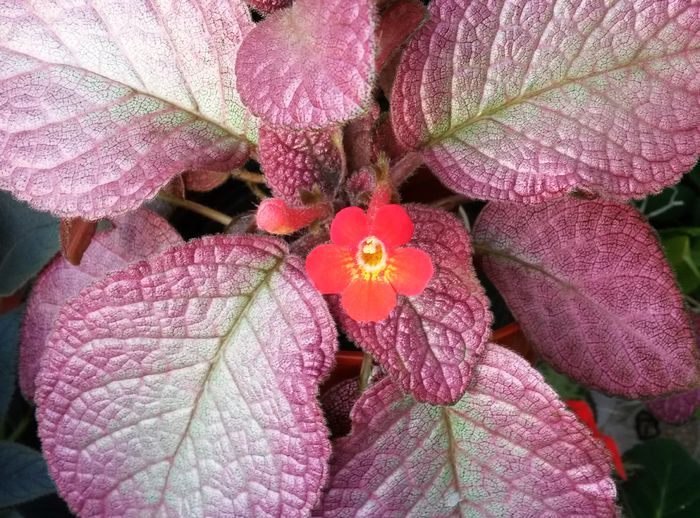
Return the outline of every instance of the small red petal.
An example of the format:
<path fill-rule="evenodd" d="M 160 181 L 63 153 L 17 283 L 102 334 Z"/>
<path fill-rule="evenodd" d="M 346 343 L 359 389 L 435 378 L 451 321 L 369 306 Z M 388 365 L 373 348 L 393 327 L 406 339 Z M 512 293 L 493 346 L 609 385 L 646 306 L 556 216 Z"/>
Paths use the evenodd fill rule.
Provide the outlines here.
<path fill-rule="evenodd" d="M 316 246 L 309 254 L 306 259 L 306 271 L 318 291 L 324 294 L 341 293 L 348 285 L 352 279 L 354 264 L 352 255 L 347 247 L 330 244 Z"/>
<path fill-rule="evenodd" d="M 412 222 L 406 211 L 399 205 L 395 204 L 383 205 L 377 210 L 374 218 L 370 225 L 370 234 L 375 236 L 385 244 L 389 248 L 397 247 L 405 244 L 412 238 L 414 227 Z"/>
<path fill-rule="evenodd" d="M 606 446 L 611 455 L 614 466 L 619 476 L 623 480 L 627 480 L 627 477 L 622 460 L 618 447 L 615 441 L 612 437 L 606 435 L 602 435 L 601 438 Z"/>
<path fill-rule="evenodd" d="M 365 238 L 369 235 L 369 227 L 367 217 L 364 211 L 358 207 L 347 207 L 338 212 L 332 222 L 330 231 L 331 241 L 337 245 L 348 246 L 354 248 Z"/>
<path fill-rule="evenodd" d="M 395 290 L 401 294 L 411 296 L 421 294 L 433 275 L 433 267 L 431 259 L 429 255 L 421 250 L 414 248 L 398 248 L 392 254 L 389 260 L 387 276 Z"/>
<path fill-rule="evenodd" d="M 565 403 L 577 416 L 595 435 L 599 435 L 599 434 L 593 412 L 587 402 L 580 400 L 567 400 Z"/>
<path fill-rule="evenodd" d="M 352 281 L 347 288 L 343 291 L 341 303 L 343 308 L 350 317 L 357 321 L 363 322 L 372 321 L 381 321 L 388 317 L 392 310 L 396 306 L 397 300 L 396 293 L 391 285 L 385 282 L 375 281 L 370 281 L 360 278 Z"/>

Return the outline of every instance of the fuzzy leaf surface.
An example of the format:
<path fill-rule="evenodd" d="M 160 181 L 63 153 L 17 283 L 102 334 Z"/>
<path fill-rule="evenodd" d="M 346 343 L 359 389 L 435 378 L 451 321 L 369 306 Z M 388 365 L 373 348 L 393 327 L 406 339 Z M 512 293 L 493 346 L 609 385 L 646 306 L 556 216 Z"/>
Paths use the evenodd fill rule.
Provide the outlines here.
<path fill-rule="evenodd" d="M 59 221 L 55 218 L 48 214 L 36 211 L 16 199 L 8 193 L 0 191 L 0 296 L 10 295 L 20 288 L 46 264 L 59 248 Z"/>
<path fill-rule="evenodd" d="M 274 12 L 252 30 L 242 43 L 236 64 L 236 72 L 241 99 L 251 111 L 269 125 L 300 129 L 317 129 L 356 118 L 370 107 L 375 58 L 374 0 L 296 0 L 290 8 Z"/>
<path fill-rule="evenodd" d="M 337 345 L 335 327 L 323 299 L 307 280 L 301 260 L 287 254 L 286 244 L 273 238 L 219 236 L 187 243 L 97 281 L 64 307 L 43 359 L 37 385 L 39 431 L 49 468 L 63 498 L 80 517 L 138 515 L 192 518 L 214 516 L 306 516 L 314 505 L 326 476 L 330 444 L 316 397 L 318 381 L 329 372 Z"/>
<path fill-rule="evenodd" d="M 429 254 L 433 262 L 434 274 L 423 294 L 411 297 L 399 296 L 397 305 L 388 318 L 379 322 L 356 322 L 339 309 L 337 313 L 346 332 L 357 344 L 374 356 L 398 385 L 418 400 L 438 404 L 448 404 L 460 399 L 471 379 L 471 372 L 488 339 L 492 319 L 487 299 L 477 279 L 471 263 L 472 254 L 470 240 L 460 222 L 448 213 L 419 205 L 406 205 L 406 209 L 414 225 L 413 238 L 406 246 L 420 249 Z"/>
<path fill-rule="evenodd" d="M 406 146 L 423 149 L 426 162 L 448 187 L 466 195 L 484 199 L 537 202 L 581 187 L 623 199 L 648 194 L 674 183 L 697 161 L 700 143 L 700 0 L 626 0 L 617 2 L 549 0 L 437 0 L 429 4 L 429 20 L 404 50 L 391 97 L 392 117 L 399 140 Z"/>
<path fill-rule="evenodd" d="M 474 371 L 473 382 L 465 396 L 453 406 L 440 407 L 415 402 L 387 378 L 369 388 L 358 401 L 352 412 L 353 428 L 351 434 L 335 443 L 330 479 L 319 513 L 328 517 L 509 516 L 614 516 L 615 485 L 610 478 L 606 452 L 524 359 L 500 346 L 490 344 Z"/>
<path fill-rule="evenodd" d="M 649 409 L 657 419 L 668 423 L 679 424 L 689 420 L 700 406 L 700 389 L 696 389 L 665 398 L 654 400 L 647 403 Z M 700 342 L 697 337 L 700 337 L 700 316 L 691 312 L 691 319 L 693 323 L 698 350 L 700 350 Z"/>
<path fill-rule="evenodd" d="M 41 453 L 21 444 L 4 441 L 0 441 L 0 508 L 9 507 L 29 501 L 54 492 L 55 488 L 53 483 L 48 474 L 46 463 Z"/>
<path fill-rule="evenodd" d="M 249 141 L 255 139 L 255 122 L 242 105 L 235 87 L 235 58 L 241 40 L 253 26 L 247 6 L 240 0 L 182 0 L 178 2 L 135 0 L 85 0 L 74 5 L 60 2 L 49 5 L 40 0 L 3 1 L 0 5 L 0 102 L 4 109 L 0 124 L 0 141 L 5 149 L 0 160 L 0 189 L 6 189 L 35 206 L 68 217 L 81 216 L 90 219 L 127 212 L 152 196 L 176 174 L 191 168 L 226 170 L 244 161 L 248 153 Z"/>
<path fill-rule="evenodd" d="M 474 227 L 474 240 L 484 253 L 483 261 L 484 271 L 499 290 L 525 334 L 545 360 L 577 381 L 605 392 L 633 399 L 659 395 L 696 386 L 698 379 L 695 341 L 679 290 L 651 227 L 633 207 L 607 201 L 588 201 L 564 198 L 537 205 L 489 203 L 480 215 Z"/>
<path fill-rule="evenodd" d="M 80 265 L 74 266 L 61 256 L 57 256 L 41 273 L 33 287 L 22 326 L 19 371 L 19 384 L 25 398 L 31 401 L 34 397 L 36 376 L 39 370 L 41 359 L 61 308 L 69 300 L 78 295 L 81 290 L 96 280 L 104 277 L 110 272 L 124 268 L 129 264 L 146 258 L 160 251 L 183 242 L 180 236 L 163 218 L 146 209 L 140 209 L 114 220 L 114 229 L 96 234 L 84 255 Z"/>
<path fill-rule="evenodd" d="M 341 159 L 339 149 L 333 142 L 333 131 L 292 131 L 262 126 L 260 130 L 258 157 L 268 185 L 272 190 L 275 197 L 281 198 L 292 205 L 302 205 L 300 195 L 302 191 L 312 192 L 315 187 L 330 197 L 340 179 Z"/>

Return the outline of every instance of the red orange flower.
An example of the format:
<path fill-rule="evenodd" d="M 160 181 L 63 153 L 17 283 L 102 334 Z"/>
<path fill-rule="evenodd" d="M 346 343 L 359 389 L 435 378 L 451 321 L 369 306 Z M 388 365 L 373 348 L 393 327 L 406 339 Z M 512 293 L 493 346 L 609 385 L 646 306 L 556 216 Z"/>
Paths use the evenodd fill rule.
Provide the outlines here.
<path fill-rule="evenodd" d="M 320 245 L 311 251 L 306 260 L 306 271 L 317 289 L 324 294 L 342 294 L 341 303 L 348 316 L 359 321 L 379 321 L 387 318 L 397 302 L 397 294 L 408 295 L 418 295 L 424 290 L 433 273 L 432 261 L 426 253 L 416 248 L 403 247 L 413 236 L 413 223 L 404 209 L 400 205 L 390 204 L 379 207 L 371 218 L 359 207 L 349 207 L 340 211 L 333 220 L 331 227 L 331 244 Z"/>

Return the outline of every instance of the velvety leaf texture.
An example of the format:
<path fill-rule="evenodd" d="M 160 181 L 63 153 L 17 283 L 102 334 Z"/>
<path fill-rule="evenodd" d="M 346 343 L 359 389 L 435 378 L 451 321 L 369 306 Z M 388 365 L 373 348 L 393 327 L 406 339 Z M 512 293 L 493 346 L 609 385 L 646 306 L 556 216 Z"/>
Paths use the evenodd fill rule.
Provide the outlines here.
<path fill-rule="evenodd" d="M 405 49 L 391 96 L 392 116 L 398 138 L 407 146 L 424 149 L 425 160 L 447 186 L 472 198 L 535 202 L 581 187 L 618 197 L 641 196 L 676 182 L 696 162 L 700 148 L 700 4 L 697 0 L 628 0 L 615 2 L 548 0 L 435 0 L 429 4 L 429 20 Z"/>
<path fill-rule="evenodd" d="M 4 441 L 0 441 L 0 508 L 13 506 L 55 492 L 55 487 L 48 474 L 46 463 L 40 452 L 34 450 L 23 445 Z"/>
<path fill-rule="evenodd" d="M 18 308 L 7 313 L 0 315 L 0 427 L 4 421 L 8 407 L 15 390 L 15 386 L 17 369 L 17 351 L 19 339 L 19 326 L 22 314 L 22 309 Z"/>
<path fill-rule="evenodd" d="M 115 229 L 95 235 L 79 266 L 73 266 L 61 256 L 57 256 L 41 274 L 33 287 L 22 327 L 20 353 L 19 383 L 24 397 L 31 401 L 34 396 L 36 376 L 40 366 L 40 361 L 59 312 L 64 303 L 77 295 L 84 287 L 114 271 L 125 267 L 129 264 L 146 258 L 160 251 L 183 242 L 179 235 L 163 218 L 146 209 L 141 209 L 114 220 Z"/>
<path fill-rule="evenodd" d="M 374 0 L 296 0 L 291 8 L 274 12 L 252 30 L 242 43 L 236 63 L 236 72 L 241 99 L 252 112 L 270 125 L 298 129 L 321 128 L 357 117 L 369 108 L 374 74 Z"/>
<path fill-rule="evenodd" d="M 334 517 L 503 516 L 571 516 L 610 517 L 615 515 L 615 486 L 610 477 L 606 452 L 585 427 L 568 411 L 538 373 L 519 356 L 499 346 L 489 344 L 474 372 L 474 380 L 466 395 L 453 406 L 443 407 L 417 403 L 386 379 L 369 388 L 358 401 L 352 412 L 353 429 L 349 437 L 336 441 L 329 483 L 319 511 L 323 516 Z"/>
<path fill-rule="evenodd" d="M 606 201 L 588 201 L 565 198 L 538 205 L 521 205 L 491 202 L 481 213 L 474 227 L 474 240 L 484 252 L 483 264 L 485 272 L 499 290 L 526 335 L 541 355 L 557 369 L 580 382 L 606 392 L 630 398 L 642 398 L 685 389 L 697 385 L 698 377 L 694 338 L 680 293 L 651 227 L 633 207 Z"/>
<path fill-rule="evenodd" d="M 679 424 L 689 420 L 700 406 L 700 389 L 695 389 L 667 398 L 658 399 L 647 403 L 648 408 L 658 419 L 668 423 Z M 697 347 L 700 351 L 700 342 L 697 337 L 700 337 L 700 316 L 691 312 L 691 317 L 695 333 Z"/>
<path fill-rule="evenodd" d="M 38 427 L 49 469 L 63 497 L 80 517 L 132 515 L 193 518 L 215 516 L 305 516 L 313 508 L 326 477 L 330 444 L 316 397 L 318 381 L 329 372 L 337 345 L 335 327 L 323 299 L 306 278 L 301 260 L 287 254 L 285 243 L 272 238 L 219 236 L 190 242 L 144 262 L 137 263 L 90 286 L 62 310 L 37 378 Z"/>
<path fill-rule="evenodd" d="M 6 192 L 0 192 L 0 296 L 12 295 L 46 264 L 59 248 L 59 223 L 57 219 L 48 214 L 35 211 Z"/>
<path fill-rule="evenodd" d="M 439 404 L 448 404 L 460 399 L 471 378 L 471 372 L 488 339 L 492 319 L 487 299 L 476 277 L 471 262 L 471 245 L 465 230 L 458 220 L 448 213 L 418 205 L 407 205 L 406 209 L 414 224 L 413 239 L 406 245 L 426 251 L 433 261 L 434 274 L 423 294 L 414 297 L 399 296 L 397 306 L 384 321 L 360 323 L 352 319 L 339 309 L 338 314 L 345 330 L 352 340 L 374 356 L 398 385 L 419 400 Z"/>
<path fill-rule="evenodd" d="M 253 25 L 247 7 L 239 0 L 185 0 L 174 2 L 142 0 L 86 0 L 76 3 L 49 3 L 39 0 L 0 1 L 0 104 L 4 108 L 0 124 L 0 142 L 5 150 L 0 158 L 0 186 L 35 206 L 67 217 L 82 216 L 90 219 L 129 211 L 157 192 L 174 175 L 190 168 L 227 169 L 240 163 L 247 157 L 249 140 L 254 139 L 255 122 L 240 103 L 235 87 L 234 67 L 239 43 Z"/>
<path fill-rule="evenodd" d="M 334 143 L 332 131 L 296 131 L 273 129 L 263 126 L 260 130 L 258 154 L 259 160 L 268 184 L 275 196 L 283 199 L 293 205 L 301 204 L 300 193 L 304 190 L 310 192 L 316 187 L 325 194 L 331 195 L 340 178 L 341 164 L 340 152 Z"/>

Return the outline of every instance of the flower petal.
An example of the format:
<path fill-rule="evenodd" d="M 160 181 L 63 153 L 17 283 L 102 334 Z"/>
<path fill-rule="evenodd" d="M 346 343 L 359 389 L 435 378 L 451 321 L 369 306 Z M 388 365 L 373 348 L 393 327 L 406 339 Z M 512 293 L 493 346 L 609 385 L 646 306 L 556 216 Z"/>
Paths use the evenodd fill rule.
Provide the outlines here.
<path fill-rule="evenodd" d="M 345 311 L 352 319 L 362 322 L 383 320 L 388 317 L 391 312 L 396 305 L 397 299 L 394 289 L 389 283 L 378 281 L 368 281 L 363 278 L 359 278 L 352 281 L 343 292 L 341 302 L 342 306 Z"/>
<path fill-rule="evenodd" d="M 434 272 L 431 257 L 423 251 L 416 248 L 401 248 L 394 251 L 389 260 L 389 269 L 387 275 L 393 287 L 398 293 L 409 296 L 418 295 L 423 292 Z"/>
<path fill-rule="evenodd" d="M 338 212 L 332 222 L 330 231 L 331 241 L 337 245 L 349 246 L 355 248 L 362 239 L 366 238 L 369 234 L 369 226 L 367 217 L 364 211 L 358 207 L 347 207 Z"/>
<path fill-rule="evenodd" d="M 306 259 L 306 270 L 309 277 L 318 291 L 324 294 L 342 293 L 352 279 L 354 264 L 352 255 L 349 248 L 332 244 L 324 244 L 316 247 L 310 252 Z"/>
<path fill-rule="evenodd" d="M 378 209 L 370 226 L 370 233 L 380 239 L 387 247 L 392 248 L 406 244 L 411 238 L 413 234 L 414 226 L 406 211 L 399 205 L 395 204 L 383 205 Z"/>

